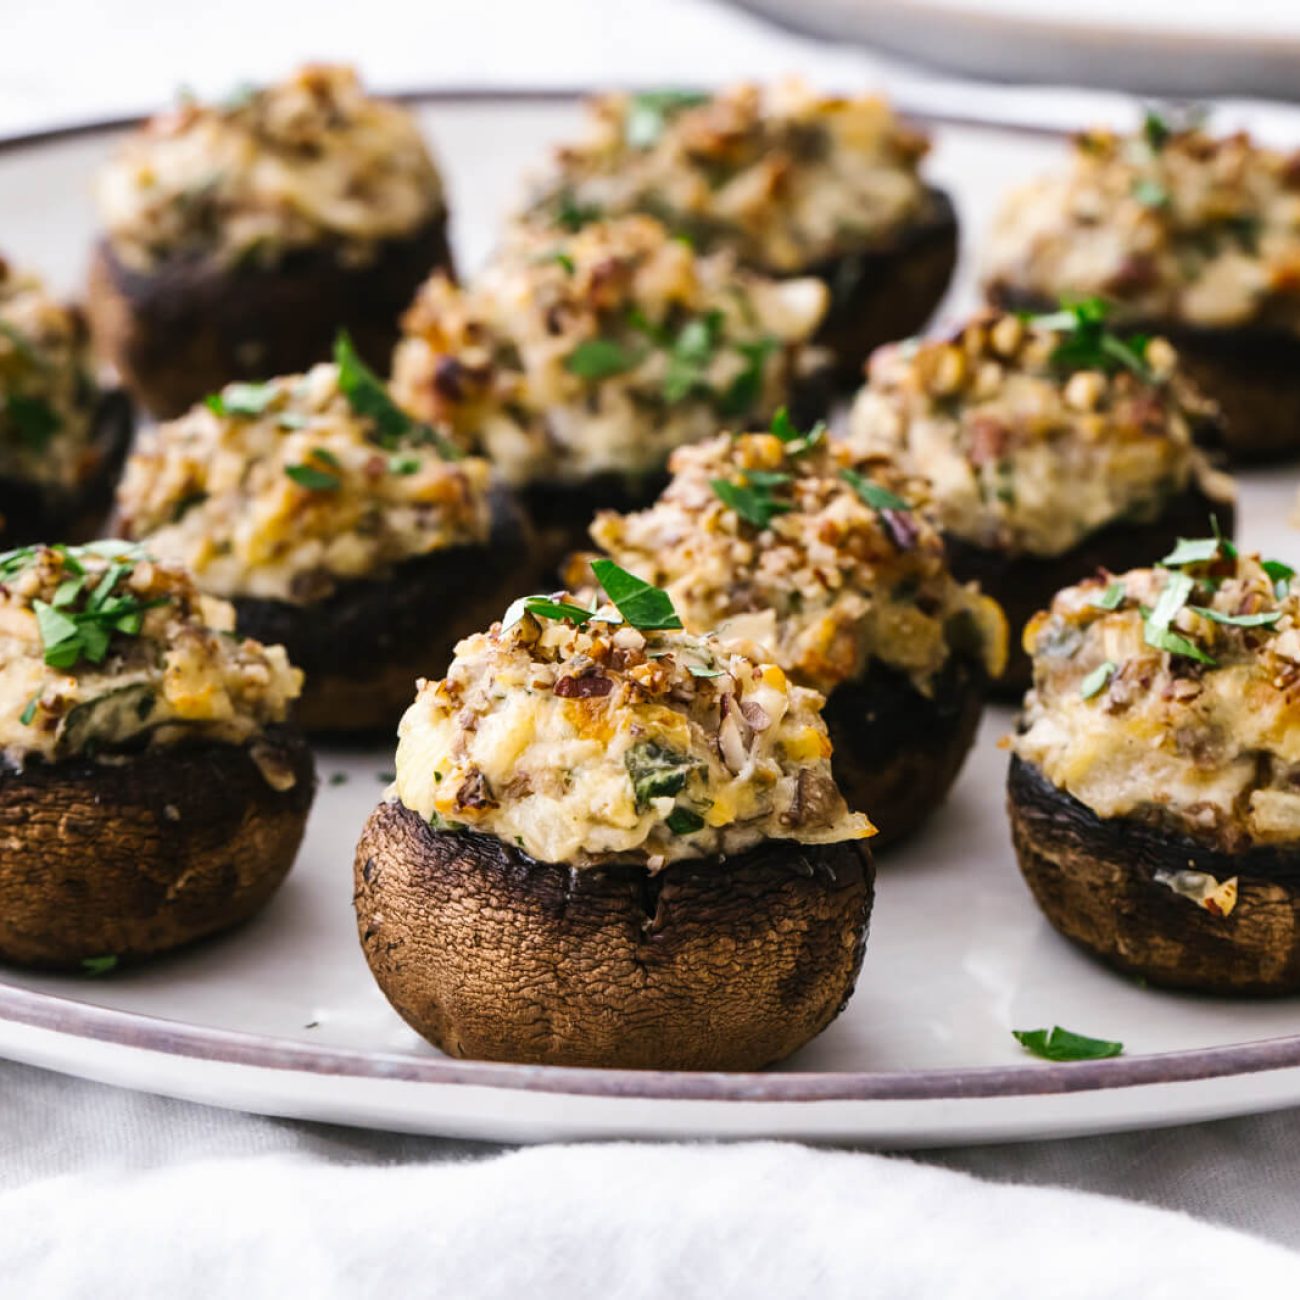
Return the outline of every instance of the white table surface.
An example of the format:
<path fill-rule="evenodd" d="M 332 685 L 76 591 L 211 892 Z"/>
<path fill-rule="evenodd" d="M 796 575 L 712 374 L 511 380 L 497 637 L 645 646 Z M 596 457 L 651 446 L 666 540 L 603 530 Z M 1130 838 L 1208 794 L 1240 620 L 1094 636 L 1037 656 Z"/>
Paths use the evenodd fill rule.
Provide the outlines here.
<path fill-rule="evenodd" d="M 184 84 L 216 92 L 244 79 L 273 76 L 302 57 L 351 59 L 381 88 L 689 82 L 799 72 L 834 87 L 873 84 L 955 105 L 991 108 L 1013 118 L 1069 122 L 1079 115 L 1078 98 L 972 87 L 930 77 L 859 51 L 816 44 L 767 26 L 755 18 L 698 0 L 454 0 L 369 0 L 365 6 L 329 6 L 297 0 L 275 5 L 238 0 L 200 7 L 155 0 L 45 0 L 6 4 L 0 53 L 0 135 L 148 108 Z M 0 1064 L 0 1220 L 6 1199 L 51 1176 L 87 1174 L 116 1178 L 208 1157 L 292 1152 L 331 1164 L 392 1164 L 485 1158 L 494 1147 L 339 1130 L 228 1113 L 93 1085 L 11 1064 Z M 928 1153 L 922 1159 L 997 1181 L 1052 1185 L 1106 1192 L 1247 1230 L 1300 1251 L 1300 1113 L 1286 1112 L 1257 1118 L 1115 1137 Z M 1123 114 L 1123 101 L 1101 95 L 1087 97 L 1088 116 Z M 1265 128 L 1285 134 L 1296 125 L 1290 114 L 1268 115 Z M 0 1222 L 0 1261 L 7 1245 Z"/>

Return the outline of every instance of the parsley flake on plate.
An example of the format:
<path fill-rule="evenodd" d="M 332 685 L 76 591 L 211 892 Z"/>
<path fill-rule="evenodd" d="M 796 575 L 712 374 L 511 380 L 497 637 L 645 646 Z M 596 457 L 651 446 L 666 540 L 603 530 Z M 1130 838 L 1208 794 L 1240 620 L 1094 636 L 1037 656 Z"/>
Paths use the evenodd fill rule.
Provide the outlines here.
<path fill-rule="evenodd" d="M 1099 1039 L 1075 1033 L 1056 1025 L 1049 1030 L 1043 1028 L 1032 1030 L 1012 1030 L 1012 1034 L 1025 1049 L 1033 1054 L 1049 1061 L 1060 1062 L 1106 1059 L 1122 1055 L 1124 1045 L 1117 1041 Z"/>

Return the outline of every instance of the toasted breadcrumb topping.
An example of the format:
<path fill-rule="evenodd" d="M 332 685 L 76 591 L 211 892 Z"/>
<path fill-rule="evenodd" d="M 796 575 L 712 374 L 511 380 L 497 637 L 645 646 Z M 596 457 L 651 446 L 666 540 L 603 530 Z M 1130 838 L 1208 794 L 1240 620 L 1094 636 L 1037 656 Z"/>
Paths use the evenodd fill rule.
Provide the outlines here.
<path fill-rule="evenodd" d="M 673 453 L 671 483 L 652 508 L 628 515 L 603 512 L 592 526 L 592 539 L 619 564 L 668 592 L 687 627 L 741 635 L 763 644 L 797 681 L 826 693 L 878 662 L 907 674 L 917 689 L 928 695 L 953 654 L 964 655 L 995 677 L 1005 658 L 1006 628 L 999 608 L 974 587 L 957 584 L 947 566 L 942 538 L 925 511 L 909 505 L 923 499 L 922 484 L 906 479 L 884 458 L 862 460 L 821 434 L 784 440 L 770 432 L 725 436 Z M 883 490 L 879 505 L 870 504 L 855 485 L 865 482 Z"/>
<path fill-rule="evenodd" d="M 1230 850 L 1300 840 L 1300 602 L 1287 565 L 1236 552 L 1209 539 L 1191 551 L 1209 558 L 1157 568 L 1091 579 L 1063 591 L 1025 630 L 1025 647 L 1034 658 L 1034 688 L 1026 699 L 1022 733 L 1013 741 L 1015 752 L 1102 817 L 1134 816 L 1220 843 Z"/>
<path fill-rule="evenodd" d="M 1007 200 L 992 232 L 984 272 L 994 294 L 1054 300 L 1064 294 L 1097 294 L 1113 301 L 1123 318 L 1221 328 L 1260 326 L 1300 332 L 1300 154 L 1267 149 L 1242 132 L 1218 137 L 1194 129 L 1169 131 L 1149 120 L 1146 132 L 1131 137 L 1097 129 L 1077 137 L 1068 169 L 1016 190 Z"/>
<path fill-rule="evenodd" d="M 776 281 L 736 267 L 729 254 L 701 256 L 651 218 L 631 217 L 590 226 L 575 234 L 520 230 L 470 287 L 461 288 L 439 272 L 424 286 L 408 315 L 394 361 L 394 392 L 409 410 L 449 431 L 464 446 L 485 452 L 510 482 L 575 481 L 604 472 L 639 475 L 661 471 L 672 448 L 710 436 L 731 419 L 764 421 L 789 398 L 798 380 L 823 365 L 823 353 L 807 346 L 826 309 L 827 291 L 817 279 Z"/>
<path fill-rule="evenodd" d="M 77 755 L 111 754 L 126 748 L 163 746 L 193 739 L 239 744 L 255 739 L 266 726 L 282 721 L 301 688 L 302 674 L 288 663 L 284 649 L 234 635 L 234 610 L 226 603 L 203 596 L 184 569 L 152 560 L 138 547 L 106 541 L 83 547 L 33 546 L 0 555 L 0 754 L 9 766 L 19 768 L 32 759 L 52 761 Z"/>
<path fill-rule="evenodd" d="M 866 837 L 874 832 L 866 816 L 849 812 L 830 774 L 831 746 L 821 714 L 822 696 L 795 684 L 755 648 L 680 631 L 640 631 L 606 606 L 582 625 L 517 611 L 512 621 L 462 641 L 444 680 L 424 682 L 400 726 L 395 792 L 404 805 L 441 827 L 463 827 L 491 834 L 543 861 L 588 868 L 617 859 L 637 862 L 654 870 L 679 859 L 738 854 L 769 838 L 816 844 Z"/>
<path fill-rule="evenodd" d="M 930 479 L 935 513 L 944 530 L 976 547 L 1056 557 L 1117 520 L 1140 525 L 1160 517 L 1171 500 L 1194 486 L 1215 497 L 1231 499 L 1231 482 L 1212 470 L 1193 437 L 1216 413 L 1179 371 L 1176 353 L 1163 338 L 1124 343 L 1135 366 L 1072 363 L 1069 312 L 1040 318 L 987 314 L 976 318 L 949 340 L 913 341 L 880 349 L 871 359 L 868 382 L 854 402 L 849 441 L 859 452 L 894 455 L 912 472 Z"/>
<path fill-rule="evenodd" d="M 338 243 L 351 262 L 366 263 L 381 241 L 409 235 L 445 209 L 440 177 L 413 116 L 401 106 L 367 96 L 352 68 L 309 64 L 281 83 L 237 92 L 225 102 L 205 105 L 189 99 L 152 119 L 128 138 L 98 178 L 97 199 L 105 234 L 119 261 L 145 272 L 166 261 L 202 256 L 226 264 L 274 264 L 286 250 L 325 242 Z"/>
<path fill-rule="evenodd" d="M 704 248 L 728 248 L 746 263 L 780 274 L 799 273 L 828 260 L 890 244 L 903 228 L 924 215 L 930 201 L 917 167 L 930 146 L 925 136 L 899 122 L 884 99 L 868 96 L 847 98 L 816 94 L 796 79 L 765 87 L 745 83 L 710 95 L 674 92 L 606 95 L 589 102 L 586 138 L 556 151 L 551 171 L 536 185 L 525 218 L 532 222 L 572 226 L 595 217 L 639 212 L 654 215 Z"/>

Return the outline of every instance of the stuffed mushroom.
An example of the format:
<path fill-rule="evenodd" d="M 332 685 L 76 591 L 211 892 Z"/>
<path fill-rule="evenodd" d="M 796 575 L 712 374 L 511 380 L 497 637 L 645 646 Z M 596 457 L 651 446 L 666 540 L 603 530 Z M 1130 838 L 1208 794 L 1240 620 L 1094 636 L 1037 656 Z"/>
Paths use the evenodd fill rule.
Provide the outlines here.
<path fill-rule="evenodd" d="M 362 732 L 393 727 L 408 703 L 416 676 L 446 663 L 456 642 L 539 573 L 520 510 L 481 458 L 464 456 L 432 430 L 405 416 L 343 338 L 338 341 L 335 363 L 257 385 L 232 384 L 178 420 L 147 431 L 129 461 L 118 494 L 118 530 L 159 555 L 186 564 L 203 590 L 233 602 L 240 632 L 284 646 L 308 678 L 295 718 L 310 731 Z"/>
<path fill-rule="evenodd" d="M 950 340 L 906 343 L 877 352 L 851 416 L 850 444 L 863 453 L 893 454 L 910 471 L 928 478 L 935 513 L 948 545 L 953 570 L 961 580 L 974 580 L 1003 605 L 1011 625 L 1014 648 L 1000 688 L 1017 696 L 1029 686 L 1030 664 L 1018 641 L 1025 624 L 1061 588 L 1101 568 L 1122 570 L 1171 548 L 1179 536 L 1204 532 L 1212 516 L 1227 534 L 1233 526 L 1234 496 L 1231 480 L 1213 469 L 1196 443 L 1199 432 L 1216 421 L 1216 411 L 1182 375 L 1177 355 L 1164 339 L 1123 341 L 1109 331 L 1100 304 L 1082 303 L 1069 310 L 1027 320 L 1013 315 L 977 317 Z"/>
<path fill-rule="evenodd" d="M 450 1055 L 550 1064 L 700 1070 L 759 1068 L 787 1056 L 823 1029 L 846 1003 L 862 960 L 873 889 L 868 818 L 849 811 L 830 774 L 830 741 L 819 713 L 821 701 L 751 647 L 685 633 L 664 594 L 611 565 L 600 576 L 615 604 L 581 605 L 565 594 L 519 600 L 499 624 L 462 642 L 444 679 L 424 682 L 401 724 L 394 787 L 366 824 L 356 855 L 356 909 L 361 942 L 372 971 L 394 1007 L 418 1032 Z"/>
<path fill-rule="evenodd" d="M 1094 578 L 1061 592 L 1026 632 L 1036 678 L 1013 749 L 1008 802 L 1021 871 L 1049 920 L 1061 932 L 1114 967 L 1164 986 L 1223 993 L 1266 994 L 1300 991 L 1300 643 L 1300 601 L 1289 565 L 1239 553 L 1223 538 L 1183 541 L 1159 567 Z"/>
<path fill-rule="evenodd" d="M 202 596 L 186 573 L 123 543 L 104 542 L 81 547 L 34 545 L 0 555 L 0 820 L 6 832 L 0 854 L 0 958 L 23 965 L 93 969 L 156 954 L 237 925 L 267 902 L 293 864 L 312 799 L 315 769 L 307 743 L 283 722 L 302 681 L 281 648 L 234 636 L 231 607 Z"/>
<path fill-rule="evenodd" d="M 1136 137 L 1095 130 L 1077 137 L 1070 169 L 1020 189 L 1009 197 L 995 226 L 984 267 L 990 300 L 1003 307 L 1048 311 L 1062 295 L 1099 296 L 1113 303 L 1116 324 L 1126 331 L 1162 334 L 1177 347 L 1188 373 L 1223 410 L 1223 443 L 1234 460 L 1249 461 L 1300 453 L 1300 298 L 1293 289 L 1300 250 L 1300 168 L 1295 155 L 1265 148 L 1241 133 L 1216 138 L 1198 129 L 1177 129 L 1153 114 Z"/>
<path fill-rule="evenodd" d="M 850 804 L 869 810 L 880 831 L 877 848 L 906 835 L 937 807 L 955 779 L 974 738 L 988 681 L 1002 669 L 1006 648 L 1006 624 L 996 604 L 952 577 L 940 535 L 925 513 L 908 504 L 921 491 L 881 457 L 861 461 L 818 429 L 802 435 L 782 416 L 769 432 L 723 437 L 673 453 L 671 483 L 651 509 L 631 514 L 601 513 L 591 528 L 592 539 L 615 562 L 667 591 L 688 627 L 750 638 L 764 645 L 793 680 L 826 695 L 824 717 L 834 746 L 833 771 Z M 587 561 L 578 557 L 568 576 L 576 584 Z"/>
<path fill-rule="evenodd" d="M 429 281 L 405 319 L 406 336 L 395 354 L 392 385 L 398 401 L 469 448 L 486 454 L 521 494 L 552 562 L 584 542 L 586 526 L 597 507 L 633 508 L 649 502 L 666 481 L 665 463 L 672 448 L 710 436 L 732 421 L 765 423 L 786 402 L 810 418 L 825 406 L 824 353 L 807 345 L 825 311 L 826 289 L 815 279 L 777 281 L 736 267 L 729 253 L 701 256 L 652 218 L 632 217 L 590 225 L 576 234 L 520 230 L 469 288 L 460 289 L 442 275 Z"/>
<path fill-rule="evenodd" d="M 101 382 L 92 360 L 84 318 L 78 309 L 54 299 L 37 277 L 16 271 L 0 258 L 0 546 L 9 547 L 50 536 L 80 541 L 100 534 L 111 500 L 113 484 L 129 445 L 133 422 L 131 405 L 124 393 Z"/>
<path fill-rule="evenodd" d="M 587 138 L 557 150 L 551 171 L 537 183 L 524 218 L 571 229 L 602 215 L 642 212 L 657 217 L 704 249 L 728 248 L 745 264 L 775 277 L 816 275 L 829 287 L 830 307 L 817 340 L 833 350 L 841 380 L 856 383 L 864 359 L 876 345 L 914 333 L 924 325 L 946 291 L 957 256 L 957 222 L 952 204 L 943 192 L 926 183 L 918 168 L 930 145 L 924 135 L 900 122 L 878 97 L 830 97 L 815 94 L 795 80 L 772 86 L 740 85 L 713 94 L 665 91 L 610 95 L 591 101 Z"/>
<path fill-rule="evenodd" d="M 436 267 L 450 268 L 446 210 L 440 177 L 414 119 L 403 107 L 368 97 L 349 68 L 309 65 L 279 84 L 239 93 L 224 103 L 205 105 L 187 100 L 133 133 L 99 178 L 97 194 L 103 228 L 92 266 L 88 307 L 97 346 L 115 363 L 141 401 L 159 418 L 173 417 L 224 384 L 304 370 L 326 356 L 337 329 L 347 328 L 370 363 L 384 366 L 398 335 L 398 319 L 423 279 Z"/>

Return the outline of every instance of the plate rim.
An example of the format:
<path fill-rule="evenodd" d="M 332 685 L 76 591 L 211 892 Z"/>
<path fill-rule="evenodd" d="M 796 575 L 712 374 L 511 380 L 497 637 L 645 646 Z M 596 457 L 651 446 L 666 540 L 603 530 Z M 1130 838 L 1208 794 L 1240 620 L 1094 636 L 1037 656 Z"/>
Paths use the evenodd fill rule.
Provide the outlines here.
<path fill-rule="evenodd" d="M 295 1038 L 231 1030 L 118 1009 L 64 995 L 34 990 L 0 978 L 0 1020 L 71 1037 L 210 1063 L 367 1080 L 435 1084 L 633 1100 L 773 1103 L 950 1101 L 1057 1095 L 1204 1081 L 1300 1067 L 1300 1034 L 1183 1050 L 1069 1063 L 1027 1061 L 1013 1065 L 870 1071 L 704 1072 L 566 1067 L 478 1061 L 317 1045 Z M 569 103 L 593 92 L 593 88 L 462 88 L 400 90 L 389 97 L 413 104 Z M 0 136 L 1 154 L 124 129 L 142 120 L 137 114 L 84 119 Z M 1063 138 L 1069 133 L 1051 126 L 1008 123 L 989 116 L 927 109 L 924 97 L 890 95 L 903 113 L 919 121 Z"/>

